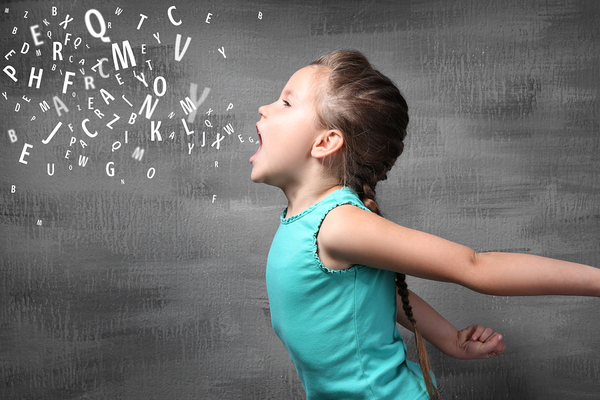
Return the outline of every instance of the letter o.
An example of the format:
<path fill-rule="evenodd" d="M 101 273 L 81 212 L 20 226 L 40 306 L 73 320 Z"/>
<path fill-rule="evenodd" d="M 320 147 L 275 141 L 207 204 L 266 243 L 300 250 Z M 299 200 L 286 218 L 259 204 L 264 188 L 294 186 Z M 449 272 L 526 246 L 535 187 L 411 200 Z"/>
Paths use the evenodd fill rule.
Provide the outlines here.
<path fill-rule="evenodd" d="M 166 93 L 167 85 L 165 78 L 163 76 L 159 76 L 154 79 L 153 88 L 155 93 L 158 97 L 162 97 Z M 157 82 L 160 82 L 158 81 L 162 82 L 162 91 L 159 92 Z"/>

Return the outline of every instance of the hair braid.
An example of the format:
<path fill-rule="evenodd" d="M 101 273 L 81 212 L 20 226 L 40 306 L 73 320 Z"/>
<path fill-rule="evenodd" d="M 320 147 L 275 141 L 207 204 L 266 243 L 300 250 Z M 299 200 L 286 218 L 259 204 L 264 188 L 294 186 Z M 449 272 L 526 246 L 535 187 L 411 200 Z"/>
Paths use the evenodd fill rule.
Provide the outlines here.
<path fill-rule="evenodd" d="M 396 273 L 396 285 L 398 289 L 398 293 L 401 298 L 403 310 L 407 318 L 412 325 L 414 333 L 419 360 L 419 361 L 426 385 L 427 391 L 431 399 L 442 399 L 437 389 L 433 384 L 430 371 L 431 367 L 425 346 L 425 344 L 419 329 L 418 330 L 417 322 L 413 315 L 412 308 L 409 302 L 409 293 L 406 281 L 406 275 L 401 273 Z"/>
<path fill-rule="evenodd" d="M 375 191 L 369 184 L 365 183 L 362 186 L 363 192 L 358 194 L 364 205 L 372 211 L 381 216 L 380 208 L 375 200 Z"/>
<path fill-rule="evenodd" d="M 403 151 L 408 121 L 408 106 L 403 96 L 393 82 L 374 68 L 361 53 L 354 51 L 335 51 L 324 56 L 310 64 L 323 70 L 321 77 L 325 80 L 322 88 L 317 95 L 319 123 L 327 129 L 337 129 L 342 132 L 344 139 L 341 162 L 338 168 L 340 183 L 353 189 L 367 208 L 381 216 L 379 207 L 375 200 L 375 188 L 378 181 L 387 179 L 387 174 Z M 419 360 L 427 390 L 431 399 L 440 399 L 439 393 L 433 384 L 430 369 L 430 364 L 422 337 L 413 314 L 409 301 L 409 293 L 404 274 L 396 273 L 396 283 L 404 311 L 414 330 Z"/>

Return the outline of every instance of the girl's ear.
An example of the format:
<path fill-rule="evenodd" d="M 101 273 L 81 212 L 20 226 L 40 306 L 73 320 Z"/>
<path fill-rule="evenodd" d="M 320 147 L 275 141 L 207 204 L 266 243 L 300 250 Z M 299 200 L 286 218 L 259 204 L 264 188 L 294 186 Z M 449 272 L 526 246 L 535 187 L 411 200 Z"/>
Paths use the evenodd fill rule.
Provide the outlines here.
<path fill-rule="evenodd" d="M 320 159 L 330 155 L 334 153 L 338 150 L 343 146 L 344 141 L 342 133 L 338 130 L 329 130 L 324 132 L 317 137 L 311 149 L 311 155 L 315 158 Z"/>

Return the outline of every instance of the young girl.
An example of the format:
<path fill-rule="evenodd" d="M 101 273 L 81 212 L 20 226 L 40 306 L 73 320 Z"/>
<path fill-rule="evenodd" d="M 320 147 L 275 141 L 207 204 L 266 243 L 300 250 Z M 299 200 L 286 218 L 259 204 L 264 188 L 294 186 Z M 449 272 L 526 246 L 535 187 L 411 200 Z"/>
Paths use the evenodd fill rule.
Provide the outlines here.
<path fill-rule="evenodd" d="M 501 353 L 505 347 L 500 335 L 477 324 L 459 332 L 406 287 L 405 274 L 459 284 L 485 294 L 504 295 L 532 295 L 553 294 L 600 296 L 600 270 L 592 267 L 523 254 L 495 253 L 479 254 L 470 249 L 434 236 L 397 225 L 381 217 L 375 198 L 375 185 L 385 177 L 402 151 L 408 118 L 406 102 L 393 82 L 372 67 L 365 57 L 358 52 L 342 51 L 328 54 L 296 72 L 289 80 L 277 101 L 258 110 L 261 118 L 257 125 L 260 147 L 251 158 L 253 181 L 281 187 L 288 200 L 288 207 L 283 213 L 268 256 L 266 278 L 273 327 L 288 351 L 309 399 L 425 399 L 438 397 L 420 335 L 447 354 L 459 358 L 482 358 Z M 406 360 L 406 347 L 396 327 L 396 321 L 415 332 L 421 368 Z"/>

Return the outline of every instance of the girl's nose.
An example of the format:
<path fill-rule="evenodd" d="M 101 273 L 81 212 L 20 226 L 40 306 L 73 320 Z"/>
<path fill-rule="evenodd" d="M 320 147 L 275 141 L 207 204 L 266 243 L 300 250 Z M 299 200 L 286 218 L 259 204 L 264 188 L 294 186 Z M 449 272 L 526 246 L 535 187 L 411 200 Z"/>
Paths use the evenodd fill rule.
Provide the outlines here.
<path fill-rule="evenodd" d="M 260 116 L 265 117 L 266 107 L 264 104 L 263 106 L 259 107 L 258 111 Z"/>

